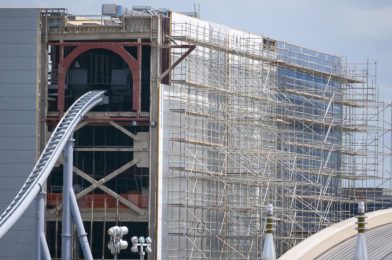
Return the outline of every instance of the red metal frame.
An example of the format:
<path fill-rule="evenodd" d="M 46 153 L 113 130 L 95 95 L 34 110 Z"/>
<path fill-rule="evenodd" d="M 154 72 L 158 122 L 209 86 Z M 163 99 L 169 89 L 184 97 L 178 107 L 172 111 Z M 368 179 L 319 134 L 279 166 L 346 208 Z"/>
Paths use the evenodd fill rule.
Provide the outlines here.
<path fill-rule="evenodd" d="M 113 209 L 117 207 L 117 200 L 110 195 L 106 194 L 87 194 L 77 200 L 79 208 L 88 209 L 94 206 L 94 209 L 101 208 Z M 148 208 L 148 195 L 141 194 L 134 192 L 131 193 L 121 194 L 118 195 L 128 200 L 140 208 Z M 48 208 L 55 208 L 59 207 L 62 203 L 62 193 L 47 193 L 47 204 Z M 130 209 L 125 205 L 119 202 L 118 207 L 124 209 Z"/>
<path fill-rule="evenodd" d="M 103 41 L 98 43 L 109 43 L 112 45 L 125 46 L 151 46 L 151 43 L 149 42 L 111 42 L 105 41 L 107 42 L 105 42 Z M 96 43 L 98 42 L 75 42 L 68 41 L 66 42 L 49 42 L 48 45 L 57 46 L 76 46 L 83 45 L 87 43 Z M 175 46 L 179 46 L 181 45 L 177 45 Z"/>
<path fill-rule="evenodd" d="M 84 121 L 88 122 L 91 124 L 108 125 L 108 122 L 113 121 L 114 121 L 119 124 L 124 126 L 128 126 L 130 124 L 134 124 L 138 126 L 149 126 L 150 122 L 149 117 L 118 117 L 98 118 L 91 118 L 87 116 L 85 116 L 83 120 Z M 45 121 L 49 124 L 53 124 L 55 125 L 59 122 L 59 117 L 55 116 L 56 117 L 47 117 Z"/>
<path fill-rule="evenodd" d="M 65 84 L 66 74 L 70 66 L 75 59 L 82 54 L 90 50 L 97 49 L 105 49 L 113 52 L 119 55 L 127 64 L 132 74 L 133 84 L 133 90 L 132 109 L 137 112 L 140 112 L 141 108 L 141 69 L 142 53 L 141 49 L 142 45 L 149 45 L 149 43 L 110 42 L 60 42 L 58 43 L 48 43 L 51 45 L 58 45 L 60 48 L 60 54 L 58 68 L 58 99 L 57 108 L 61 115 L 64 111 L 65 95 Z M 136 46 L 138 50 L 137 60 L 125 50 L 125 46 Z M 76 46 L 73 51 L 64 58 L 64 46 Z"/>

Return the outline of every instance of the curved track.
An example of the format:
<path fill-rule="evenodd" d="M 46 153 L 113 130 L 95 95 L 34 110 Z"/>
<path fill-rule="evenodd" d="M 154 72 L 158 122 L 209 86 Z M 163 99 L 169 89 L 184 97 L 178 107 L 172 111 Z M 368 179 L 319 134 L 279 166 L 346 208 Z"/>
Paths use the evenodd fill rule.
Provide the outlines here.
<path fill-rule="evenodd" d="M 33 169 L 20 190 L 0 217 L 0 240 L 22 215 L 34 200 L 40 191 L 42 186 L 46 181 L 61 153 L 67 141 L 72 135 L 77 124 L 82 120 L 84 115 L 95 106 L 103 102 L 104 98 L 104 91 L 90 91 L 81 97 L 71 106 L 58 124 L 51 136 L 45 148 Z"/>

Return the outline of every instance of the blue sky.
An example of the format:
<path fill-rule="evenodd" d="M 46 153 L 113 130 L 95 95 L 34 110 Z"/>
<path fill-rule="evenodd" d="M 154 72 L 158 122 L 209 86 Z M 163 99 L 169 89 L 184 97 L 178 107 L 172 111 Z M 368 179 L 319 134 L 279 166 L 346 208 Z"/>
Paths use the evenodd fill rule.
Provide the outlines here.
<path fill-rule="evenodd" d="M 129 7 L 133 5 L 148 5 L 159 8 L 167 8 L 177 11 L 192 11 L 194 4 L 200 5 L 201 18 L 230 26 L 239 29 L 265 35 L 280 40 L 325 52 L 338 55 L 347 58 L 349 62 L 356 62 L 377 61 L 377 78 L 381 96 L 387 101 L 392 102 L 392 1 L 388 0 L 264 0 L 163 0 L 102 1 L 96 0 L 66 1 L 62 0 L 0 0 L 0 7 L 67 7 L 70 13 L 79 14 L 100 14 L 102 3 L 114 3 Z"/>

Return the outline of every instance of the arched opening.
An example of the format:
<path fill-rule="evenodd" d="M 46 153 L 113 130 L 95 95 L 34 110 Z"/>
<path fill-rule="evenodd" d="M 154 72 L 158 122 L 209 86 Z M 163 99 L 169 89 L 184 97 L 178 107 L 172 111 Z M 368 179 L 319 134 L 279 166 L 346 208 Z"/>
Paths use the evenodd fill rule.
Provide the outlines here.
<path fill-rule="evenodd" d="M 132 74 L 127 63 L 117 54 L 109 50 L 103 49 L 92 49 L 81 54 L 72 62 L 68 69 L 65 80 L 65 109 L 68 109 L 76 99 L 85 93 L 91 90 L 108 90 L 109 102 L 108 104 L 96 107 L 94 111 L 132 111 L 132 99 L 133 83 Z"/>
<path fill-rule="evenodd" d="M 132 111 L 140 112 L 141 107 L 140 105 L 141 83 L 141 61 L 142 63 L 141 55 L 135 58 L 136 55 L 132 55 L 123 45 L 122 43 L 110 42 L 91 42 L 82 44 L 74 43 L 70 43 L 65 45 L 61 45 L 57 48 L 58 52 L 51 52 L 57 58 L 55 63 L 51 70 L 57 74 L 57 78 L 54 78 L 57 85 L 57 93 L 55 102 L 57 103 L 57 110 L 61 115 L 65 110 L 66 74 L 73 63 L 75 67 L 81 65 L 74 63 L 78 57 L 87 52 L 100 49 L 110 51 L 114 55 L 120 56 L 126 64 L 127 64 L 132 76 L 132 87 L 133 91 L 132 96 Z M 136 49 L 139 50 L 140 46 Z"/>

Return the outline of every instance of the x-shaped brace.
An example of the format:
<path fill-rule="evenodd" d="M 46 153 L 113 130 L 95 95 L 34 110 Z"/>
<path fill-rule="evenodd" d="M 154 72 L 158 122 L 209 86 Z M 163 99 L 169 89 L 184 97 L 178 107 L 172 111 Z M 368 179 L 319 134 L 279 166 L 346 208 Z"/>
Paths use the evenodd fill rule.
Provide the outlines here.
<path fill-rule="evenodd" d="M 82 191 L 75 195 L 77 199 L 78 199 L 84 196 L 92 191 L 97 188 L 101 189 L 103 191 L 113 197 L 139 214 L 144 216 L 145 211 L 141 209 L 137 206 L 128 200 L 124 198 L 115 192 L 104 185 L 107 182 L 122 173 L 136 164 L 140 159 L 134 159 L 115 170 L 101 179 L 97 181 L 86 173 L 74 166 L 72 171 L 81 177 L 91 183 L 91 185 Z M 63 205 L 59 205 L 56 209 L 60 209 Z M 63 160 L 60 160 L 60 163 L 63 164 Z"/>

